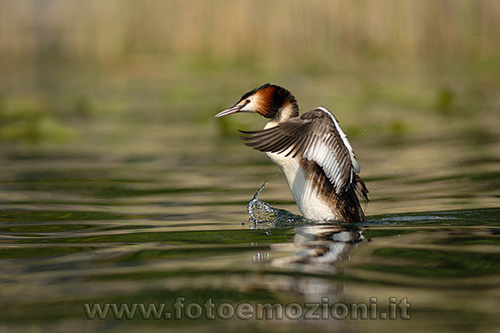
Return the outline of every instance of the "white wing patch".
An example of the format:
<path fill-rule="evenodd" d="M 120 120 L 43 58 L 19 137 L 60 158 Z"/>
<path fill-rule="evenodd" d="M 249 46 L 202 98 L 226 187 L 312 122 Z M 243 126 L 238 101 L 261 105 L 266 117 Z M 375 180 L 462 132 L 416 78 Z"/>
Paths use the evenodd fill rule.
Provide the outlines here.
<path fill-rule="evenodd" d="M 337 120 L 334 115 L 325 108 L 323 107 L 317 107 L 317 108 L 325 113 L 331 118 L 334 123 L 336 128 L 349 152 L 352 164 L 353 170 L 355 173 L 359 174 L 361 170 L 360 163 L 356 160 L 354 151 L 345 133 L 341 128 Z"/>
<path fill-rule="evenodd" d="M 338 162 L 335 156 L 325 144 L 320 139 L 316 137 L 310 147 L 304 152 L 303 157 L 309 160 L 314 161 L 320 165 L 325 173 L 330 182 L 333 184 L 337 193 L 340 193 L 341 189 L 344 187 L 345 183 L 342 179 L 342 175 L 341 172 L 342 166 L 338 164 Z"/>

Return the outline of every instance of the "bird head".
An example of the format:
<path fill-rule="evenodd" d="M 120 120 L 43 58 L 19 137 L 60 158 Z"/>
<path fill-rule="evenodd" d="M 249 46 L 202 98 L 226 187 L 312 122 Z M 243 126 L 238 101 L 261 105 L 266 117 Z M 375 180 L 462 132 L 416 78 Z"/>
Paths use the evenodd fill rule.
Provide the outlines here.
<path fill-rule="evenodd" d="M 282 110 L 289 106 L 298 113 L 298 105 L 293 95 L 287 90 L 279 86 L 267 83 L 260 87 L 246 93 L 240 99 L 235 105 L 225 110 L 218 113 L 213 117 L 220 117 L 235 113 L 257 113 L 267 118 L 274 118 L 278 116 Z"/>

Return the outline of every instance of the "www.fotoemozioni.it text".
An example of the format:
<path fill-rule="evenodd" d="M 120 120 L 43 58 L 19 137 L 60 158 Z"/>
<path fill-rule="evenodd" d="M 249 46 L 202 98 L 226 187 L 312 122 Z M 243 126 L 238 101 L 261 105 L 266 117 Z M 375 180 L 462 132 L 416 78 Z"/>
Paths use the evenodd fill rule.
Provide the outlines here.
<path fill-rule="evenodd" d="M 235 318 L 246 320 L 254 319 L 261 320 L 322 320 L 329 319 L 342 320 L 346 319 L 355 320 L 407 320 L 411 319 L 409 312 L 411 305 L 407 298 L 398 299 L 394 297 L 389 297 L 388 302 L 380 306 L 376 297 L 370 297 L 367 302 L 346 303 L 342 302 L 329 303 L 329 297 L 322 297 L 321 302 L 301 303 L 292 302 L 285 304 L 278 302 L 242 302 L 234 304 L 227 302 L 214 302 L 211 297 L 202 302 L 190 302 L 184 297 L 179 296 L 173 302 L 155 303 L 82 303 L 83 309 L 87 319 L 111 319 L 128 320 L 133 319 L 156 320 L 178 320 L 183 319 L 196 320 L 200 319 L 213 320 L 229 320 Z"/>

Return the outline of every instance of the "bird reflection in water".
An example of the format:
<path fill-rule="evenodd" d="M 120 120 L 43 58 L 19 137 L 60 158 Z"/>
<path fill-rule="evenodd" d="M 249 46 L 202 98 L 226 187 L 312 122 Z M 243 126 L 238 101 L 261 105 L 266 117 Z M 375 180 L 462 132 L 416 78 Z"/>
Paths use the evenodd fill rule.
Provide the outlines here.
<path fill-rule="evenodd" d="M 254 256 L 254 261 L 269 264 L 273 267 L 309 273 L 337 273 L 336 263 L 347 260 L 352 249 L 365 239 L 357 224 L 353 223 L 311 221 L 285 210 L 272 207 L 269 203 L 260 200 L 259 195 L 267 184 L 266 181 L 259 189 L 247 206 L 252 229 L 263 229 L 271 233 L 273 228 L 294 227 L 295 235 L 290 243 L 279 243 L 271 245 L 271 253 L 259 253 Z"/>

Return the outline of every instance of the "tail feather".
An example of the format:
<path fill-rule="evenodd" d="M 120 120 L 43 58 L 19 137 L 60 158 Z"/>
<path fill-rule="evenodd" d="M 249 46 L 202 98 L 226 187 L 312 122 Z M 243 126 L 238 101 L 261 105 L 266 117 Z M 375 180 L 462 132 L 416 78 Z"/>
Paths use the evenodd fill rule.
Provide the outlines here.
<path fill-rule="evenodd" d="M 354 181 L 355 185 L 355 190 L 358 195 L 368 202 L 370 202 L 370 201 L 368 197 L 369 190 L 367 188 L 363 180 L 356 174 L 355 177 Z"/>

